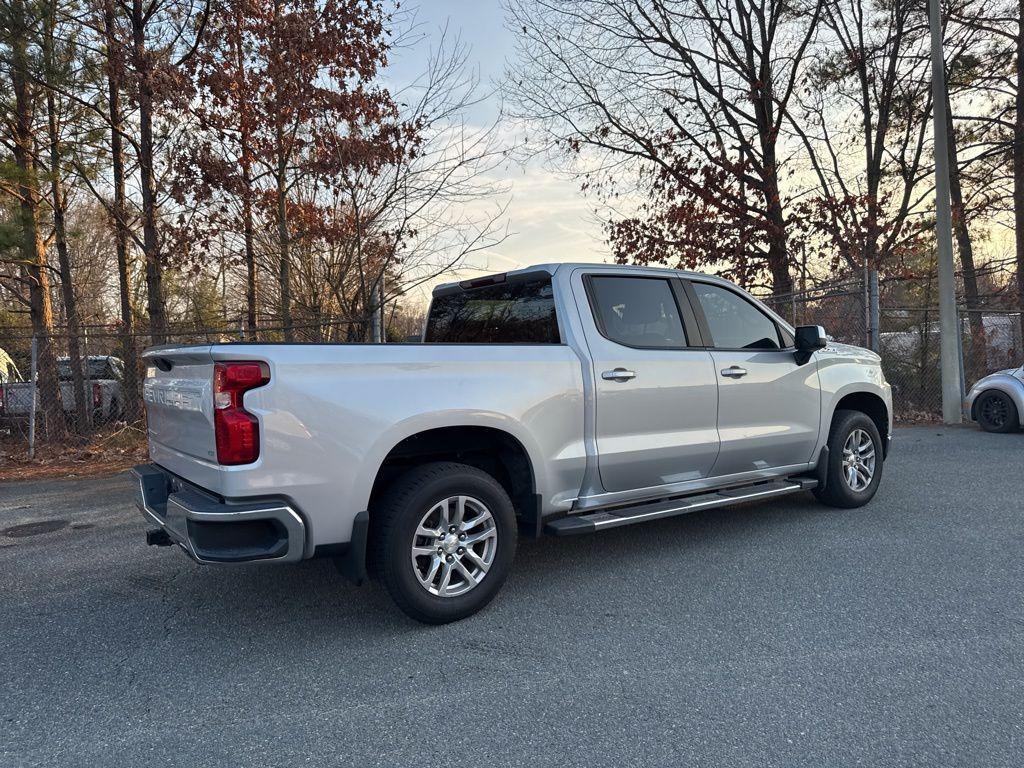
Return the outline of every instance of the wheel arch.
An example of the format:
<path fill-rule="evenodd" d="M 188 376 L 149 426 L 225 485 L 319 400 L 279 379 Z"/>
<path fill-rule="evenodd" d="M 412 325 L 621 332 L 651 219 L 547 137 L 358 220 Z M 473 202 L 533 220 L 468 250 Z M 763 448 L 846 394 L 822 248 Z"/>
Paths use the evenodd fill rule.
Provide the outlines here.
<path fill-rule="evenodd" d="M 399 441 L 387 452 L 377 469 L 369 495 L 367 507 L 371 512 L 375 502 L 393 480 L 409 469 L 423 463 L 437 461 L 451 461 L 476 467 L 490 474 L 506 489 L 518 517 L 529 520 L 538 513 L 537 480 L 534 464 L 526 447 L 521 440 L 510 432 L 494 426 L 474 425 L 449 425 L 422 430 L 406 436 Z"/>
<path fill-rule="evenodd" d="M 829 424 L 829 430 L 839 410 L 855 410 L 866 414 L 875 424 L 881 437 L 883 458 L 887 455 L 889 442 L 890 416 L 889 407 L 882 397 L 872 392 L 860 390 L 845 394 L 836 401 Z"/>

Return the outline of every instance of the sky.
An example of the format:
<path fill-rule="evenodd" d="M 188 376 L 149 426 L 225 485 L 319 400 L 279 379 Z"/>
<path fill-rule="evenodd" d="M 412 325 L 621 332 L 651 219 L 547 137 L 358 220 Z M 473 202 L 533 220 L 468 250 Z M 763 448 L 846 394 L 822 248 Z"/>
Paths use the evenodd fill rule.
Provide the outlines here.
<path fill-rule="evenodd" d="M 533 264 L 572 261 L 600 262 L 610 260 L 599 222 L 593 214 L 593 202 L 581 194 L 577 183 L 536 161 L 532 161 L 525 167 L 516 161 L 504 165 L 492 174 L 494 180 L 508 188 L 507 226 L 510 234 L 500 245 L 473 255 L 456 277 L 462 279 L 479 274 L 506 271 Z M 415 10 L 417 30 L 424 37 L 414 47 L 395 52 L 386 76 L 396 84 L 411 82 L 423 71 L 431 44 L 437 44 L 446 25 L 450 36 L 457 34 L 469 48 L 468 64 L 479 72 L 482 90 L 495 91 L 508 63 L 514 57 L 514 38 L 504 25 L 504 13 L 499 0 L 423 0 Z M 500 95 L 495 93 L 467 114 L 467 122 L 480 126 L 491 125 L 501 111 Z"/>

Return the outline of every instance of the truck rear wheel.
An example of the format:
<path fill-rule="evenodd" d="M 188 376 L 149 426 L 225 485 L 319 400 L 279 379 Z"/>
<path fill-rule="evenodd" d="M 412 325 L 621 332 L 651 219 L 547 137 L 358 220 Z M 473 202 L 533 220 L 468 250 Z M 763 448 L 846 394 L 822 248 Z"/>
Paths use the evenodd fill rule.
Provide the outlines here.
<path fill-rule="evenodd" d="M 881 438 L 874 422 L 869 416 L 860 411 L 842 409 L 835 412 L 828 441 L 829 452 L 828 456 L 827 479 L 824 487 L 815 488 L 813 492 L 818 500 L 830 506 L 845 508 L 860 507 L 869 502 L 875 494 L 881 479 L 883 463 Z"/>
<path fill-rule="evenodd" d="M 400 477 L 370 511 L 371 564 L 400 608 L 409 616 L 424 623 L 441 624 L 465 618 L 486 606 L 502 586 L 513 560 L 518 538 L 514 509 L 504 488 L 490 475 L 472 466 L 448 462 L 435 462 L 412 469 Z"/>

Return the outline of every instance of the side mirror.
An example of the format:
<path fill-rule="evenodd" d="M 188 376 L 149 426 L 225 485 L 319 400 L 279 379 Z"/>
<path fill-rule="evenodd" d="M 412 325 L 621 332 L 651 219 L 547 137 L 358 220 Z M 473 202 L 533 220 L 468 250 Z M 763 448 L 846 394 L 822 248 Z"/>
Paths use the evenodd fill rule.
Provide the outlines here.
<path fill-rule="evenodd" d="M 813 352 L 827 347 L 827 337 L 824 327 L 819 325 L 800 326 L 795 329 L 796 362 L 799 366 L 808 362 Z"/>
<path fill-rule="evenodd" d="M 800 326 L 795 329 L 795 345 L 797 350 L 812 352 L 827 347 L 827 336 L 824 327 L 819 325 L 813 325 L 811 326 Z"/>

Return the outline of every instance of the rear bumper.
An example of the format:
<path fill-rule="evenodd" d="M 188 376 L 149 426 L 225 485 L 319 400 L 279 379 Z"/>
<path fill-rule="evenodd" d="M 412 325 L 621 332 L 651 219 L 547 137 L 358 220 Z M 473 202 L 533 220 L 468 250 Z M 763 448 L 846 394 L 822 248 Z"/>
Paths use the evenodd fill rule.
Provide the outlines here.
<path fill-rule="evenodd" d="M 288 504 L 278 501 L 226 502 L 191 485 L 155 464 L 137 465 L 132 471 L 137 481 L 135 501 L 146 520 L 157 525 L 192 558 L 201 563 L 274 562 L 294 562 L 304 558 L 306 534 L 303 518 Z"/>

